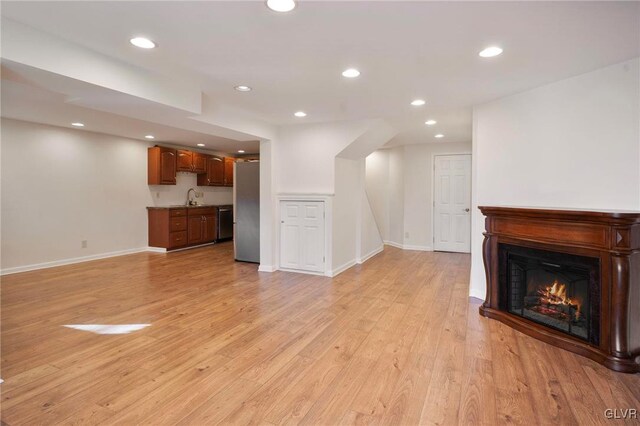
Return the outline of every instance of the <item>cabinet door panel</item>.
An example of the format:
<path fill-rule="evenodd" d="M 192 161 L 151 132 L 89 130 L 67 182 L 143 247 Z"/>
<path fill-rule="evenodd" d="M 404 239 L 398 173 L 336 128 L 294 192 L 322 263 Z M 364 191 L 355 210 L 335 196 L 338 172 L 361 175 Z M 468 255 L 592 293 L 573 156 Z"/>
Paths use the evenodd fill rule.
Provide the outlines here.
<path fill-rule="evenodd" d="M 201 216 L 188 217 L 188 243 L 191 244 L 195 243 L 199 243 L 203 241 L 203 220 Z"/>
<path fill-rule="evenodd" d="M 187 150 L 177 150 L 177 171 L 193 171 L 192 152 Z"/>
<path fill-rule="evenodd" d="M 212 156 L 209 160 L 209 168 L 208 173 L 210 181 L 210 185 L 224 185 L 224 163 L 222 158 Z"/>
<path fill-rule="evenodd" d="M 207 156 L 199 153 L 194 152 L 192 153 L 192 157 L 193 171 L 196 173 L 206 173 L 206 166 Z"/>
<path fill-rule="evenodd" d="M 233 171 L 235 162 L 234 158 L 226 157 L 224 159 L 224 185 L 227 186 L 233 186 Z"/>
<path fill-rule="evenodd" d="M 160 155 L 160 180 L 161 184 L 176 184 L 176 159 L 175 150 L 169 149 L 163 149 Z"/>
<path fill-rule="evenodd" d="M 204 235 L 203 242 L 214 242 L 217 238 L 217 224 L 215 215 L 206 215 L 204 223 Z"/>

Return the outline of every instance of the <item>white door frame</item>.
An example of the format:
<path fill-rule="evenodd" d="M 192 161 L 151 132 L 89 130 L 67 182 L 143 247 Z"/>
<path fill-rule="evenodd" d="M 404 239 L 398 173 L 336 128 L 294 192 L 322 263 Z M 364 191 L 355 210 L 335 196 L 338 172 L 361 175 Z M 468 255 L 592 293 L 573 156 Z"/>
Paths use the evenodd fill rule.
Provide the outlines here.
<path fill-rule="evenodd" d="M 276 248 L 275 252 L 276 260 L 276 270 L 280 270 L 313 275 L 322 275 L 332 277 L 332 249 L 332 203 L 334 194 L 312 194 L 282 193 L 277 195 L 276 212 L 277 227 L 275 236 L 276 242 Z M 281 267 L 280 259 L 281 239 L 281 222 L 280 218 L 281 212 L 281 201 L 318 202 L 324 202 L 325 222 L 325 240 L 324 255 L 325 259 L 323 272 L 317 272 L 287 269 Z"/>
<path fill-rule="evenodd" d="M 453 153 L 436 153 L 432 154 L 431 159 L 432 166 L 431 175 L 432 182 L 431 189 L 431 198 L 432 202 L 430 207 L 431 209 L 431 226 L 432 236 L 431 247 L 432 251 L 435 251 L 434 245 L 435 239 L 435 173 L 436 165 L 435 161 L 437 156 L 442 156 L 469 155 L 473 160 L 472 152 L 455 152 Z M 473 161 L 471 162 L 470 187 L 470 194 L 474 193 L 473 192 Z M 470 212 L 470 221 L 474 220 L 473 219 L 473 212 Z M 471 242 L 471 225 L 470 228 L 470 240 Z"/>

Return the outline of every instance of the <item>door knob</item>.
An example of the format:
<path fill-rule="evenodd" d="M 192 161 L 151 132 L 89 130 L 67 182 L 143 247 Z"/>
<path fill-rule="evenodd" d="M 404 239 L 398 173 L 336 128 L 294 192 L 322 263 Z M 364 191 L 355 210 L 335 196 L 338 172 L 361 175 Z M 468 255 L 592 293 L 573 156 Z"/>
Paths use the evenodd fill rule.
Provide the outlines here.
<path fill-rule="evenodd" d="M 469 208 L 465 208 L 465 212 L 469 212 L 471 210 Z"/>

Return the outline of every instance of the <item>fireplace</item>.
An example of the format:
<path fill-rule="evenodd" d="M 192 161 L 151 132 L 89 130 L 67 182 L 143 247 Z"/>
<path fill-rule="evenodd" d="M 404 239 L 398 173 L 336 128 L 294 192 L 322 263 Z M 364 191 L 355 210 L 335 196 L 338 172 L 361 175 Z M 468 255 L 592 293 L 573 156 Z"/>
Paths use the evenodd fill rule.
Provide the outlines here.
<path fill-rule="evenodd" d="M 500 286 L 506 290 L 503 310 L 597 345 L 599 341 L 600 282 L 599 277 L 599 259 L 504 244 L 499 244 L 499 255 L 501 268 L 504 272 L 500 278 Z"/>
<path fill-rule="evenodd" d="M 630 373 L 640 372 L 640 212 L 596 212 L 496 207 L 479 207 L 487 217 L 483 254 L 487 279 L 487 296 L 480 310 L 482 315 L 499 320 L 522 332 L 554 345 L 590 358 L 614 370 Z"/>

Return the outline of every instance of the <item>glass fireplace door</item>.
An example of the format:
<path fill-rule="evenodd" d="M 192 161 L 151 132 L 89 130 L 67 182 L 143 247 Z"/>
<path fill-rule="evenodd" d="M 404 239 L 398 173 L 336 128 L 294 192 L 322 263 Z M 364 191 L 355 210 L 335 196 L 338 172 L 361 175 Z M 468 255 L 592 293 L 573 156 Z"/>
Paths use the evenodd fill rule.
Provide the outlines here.
<path fill-rule="evenodd" d="M 593 336 L 592 327 L 598 318 L 591 318 L 594 311 L 599 308 L 593 304 L 595 286 L 593 284 L 594 268 L 598 265 L 593 263 L 594 259 L 551 253 L 540 250 L 516 247 L 512 250 L 508 250 L 503 258 L 506 262 L 506 309 L 511 313 L 593 343 L 597 341 L 597 330 Z M 586 259 L 583 264 L 579 263 L 581 259 Z"/>

